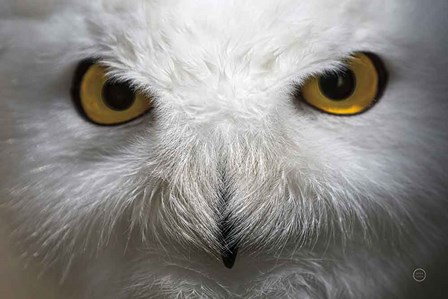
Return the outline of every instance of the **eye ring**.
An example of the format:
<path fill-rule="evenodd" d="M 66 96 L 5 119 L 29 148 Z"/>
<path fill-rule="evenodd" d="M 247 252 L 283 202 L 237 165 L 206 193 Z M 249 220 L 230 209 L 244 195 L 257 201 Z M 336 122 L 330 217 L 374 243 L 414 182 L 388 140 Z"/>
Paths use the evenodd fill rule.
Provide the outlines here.
<path fill-rule="evenodd" d="M 123 82 L 111 80 L 107 77 L 106 68 L 94 60 L 89 59 L 81 62 L 76 69 L 71 91 L 72 97 L 78 112 L 87 120 L 95 124 L 105 126 L 110 126 L 123 124 L 131 121 L 141 116 L 151 108 L 152 99 L 135 90 L 128 82 Z"/>
<path fill-rule="evenodd" d="M 386 69 L 381 59 L 375 54 L 368 52 L 355 53 L 347 63 L 346 72 L 342 71 L 317 77 L 310 78 L 303 86 L 301 92 L 301 98 L 312 107 L 322 112 L 334 115 L 346 116 L 357 115 L 365 112 L 375 105 L 382 96 L 386 87 L 388 77 Z M 345 75 L 351 73 L 353 78 L 349 79 L 351 75 Z M 327 80 L 326 84 L 321 83 Z"/>

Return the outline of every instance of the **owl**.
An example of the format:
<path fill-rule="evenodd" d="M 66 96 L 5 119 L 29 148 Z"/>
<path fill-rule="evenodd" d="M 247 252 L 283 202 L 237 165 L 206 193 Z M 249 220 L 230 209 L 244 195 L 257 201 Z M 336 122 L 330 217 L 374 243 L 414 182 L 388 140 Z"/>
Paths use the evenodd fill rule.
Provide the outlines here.
<path fill-rule="evenodd" d="M 363 0 L 163 0 L 0 0 L 0 220 L 3 243 L 0 258 L 0 288 L 5 299 L 32 298 L 144 299 L 157 298 L 441 298 L 446 278 L 448 239 L 448 42 L 447 1 Z"/>

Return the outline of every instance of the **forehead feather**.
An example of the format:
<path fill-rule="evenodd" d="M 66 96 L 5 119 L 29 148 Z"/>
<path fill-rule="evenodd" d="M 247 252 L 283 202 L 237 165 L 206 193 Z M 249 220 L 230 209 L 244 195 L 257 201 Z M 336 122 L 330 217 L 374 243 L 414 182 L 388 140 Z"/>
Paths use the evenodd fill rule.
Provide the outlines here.
<path fill-rule="evenodd" d="M 204 82 L 210 83 L 210 77 L 226 77 L 256 89 L 261 87 L 283 84 L 292 79 L 302 79 L 312 73 L 320 72 L 331 67 L 356 48 L 360 37 L 371 19 L 369 11 L 361 1 L 321 1 L 243 1 L 135 1 L 133 9 L 115 11 L 102 14 L 94 21 L 98 26 L 103 47 L 102 57 L 121 74 L 125 72 L 137 80 L 148 80 L 144 84 L 148 83 L 166 90 L 193 83 Z"/>

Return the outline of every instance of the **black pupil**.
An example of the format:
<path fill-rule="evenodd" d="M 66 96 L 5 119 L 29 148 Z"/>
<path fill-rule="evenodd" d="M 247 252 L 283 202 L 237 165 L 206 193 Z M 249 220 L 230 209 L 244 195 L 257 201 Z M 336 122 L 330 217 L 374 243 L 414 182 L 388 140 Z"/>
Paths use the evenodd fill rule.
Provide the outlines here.
<path fill-rule="evenodd" d="M 135 101 L 135 96 L 134 92 L 130 86 L 126 83 L 112 82 L 107 81 L 103 88 L 103 101 L 110 109 L 118 111 L 123 111 L 129 109 Z"/>
<path fill-rule="evenodd" d="M 323 76 L 319 79 L 319 86 L 322 93 L 328 98 L 332 100 L 338 101 L 346 99 L 352 95 L 355 89 L 356 81 L 354 73 L 348 69 L 344 70 L 334 74 L 330 74 Z"/>

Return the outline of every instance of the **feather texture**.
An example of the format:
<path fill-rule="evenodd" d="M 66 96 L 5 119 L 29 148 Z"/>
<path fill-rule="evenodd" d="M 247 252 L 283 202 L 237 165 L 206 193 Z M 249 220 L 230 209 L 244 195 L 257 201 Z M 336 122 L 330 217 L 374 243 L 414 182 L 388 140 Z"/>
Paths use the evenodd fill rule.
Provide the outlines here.
<path fill-rule="evenodd" d="M 446 1 L 432 1 L 431 5 L 406 1 L 264 0 L 230 1 L 207 0 L 57 1 L 49 0 L 27 1 L 0 0 L 0 211 L 21 255 L 40 270 L 61 280 L 61 292 L 75 298 L 405 298 L 416 285 L 411 273 L 417 265 L 428 265 L 446 249 L 448 158 L 446 151 L 448 144 L 446 115 L 448 111 Z M 365 114 L 351 117 L 336 117 L 315 111 L 302 103 L 295 92 L 308 77 L 336 70 L 354 51 L 372 51 L 384 59 L 391 78 L 382 100 Z M 110 77 L 128 81 L 154 98 L 154 109 L 142 118 L 118 127 L 99 127 L 87 122 L 77 114 L 70 97 L 70 85 L 77 63 L 86 58 L 96 58 L 108 67 Z M 238 244 L 239 253 L 233 270 L 224 269 L 219 257 L 223 247 L 220 233 L 223 217 L 233 226 L 226 240 L 229 246 Z M 225 180 L 227 191 L 225 208 L 220 195 Z"/>

